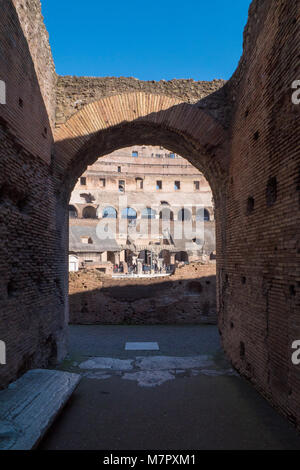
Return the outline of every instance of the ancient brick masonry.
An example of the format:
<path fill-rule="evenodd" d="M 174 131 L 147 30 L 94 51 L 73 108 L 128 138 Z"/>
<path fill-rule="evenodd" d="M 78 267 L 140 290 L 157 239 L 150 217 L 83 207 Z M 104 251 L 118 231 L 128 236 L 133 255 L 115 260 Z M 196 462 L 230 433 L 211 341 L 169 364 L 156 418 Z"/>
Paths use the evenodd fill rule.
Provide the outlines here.
<path fill-rule="evenodd" d="M 51 126 L 55 125 L 56 97 L 56 91 L 57 77 L 50 47 L 48 33 L 45 26 L 41 12 L 41 7 L 40 0 L 33 0 L 29 1 L 19 0 L 13 0 L 23 32 L 27 40 L 28 46 L 34 66 L 37 79 L 39 83 L 40 90 L 43 98 Z"/>
<path fill-rule="evenodd" d="M 217 319 L 216 312 L 215 292 L 216 288 L 215 281 L 215 265 L 204 265 L 197 264 L 178 268 L 174 275 L 167 277 L 138 280 L 113 279 L 95 270 L 87 270 L 76 273 L 70 273 L 70 281 L 69 285 L 70 323 L 89 324 L 202 324 L 215 324 Z"/>
<path fill-rule="evenodd" d="M 216 211 L 217 261 L 217 286 L 219 325 L 224 347 L 236 368 L 244 375 L 279 409 L 300 428 L 300 368 L 291 363 L 291 342 L 300 338 L 299 312 L 300 308 L 299 186 L 300 170 L 299 134 L 299 108 L 291 102 L 291 83 L 300 77 L 298 55 L 299 45 L 299 3 L 288 0 L 253 0 L 244 36 L 244 52 L 237 70 L 229 82 L 209 85 L 187 81 L 153 83 L 121 78 L 89 79 L 59 78 L 57 87 L 38 0 L 16 1 L 1 2 L 0 38 L 4 45 L 0 59 L 1 79 L 8 84 L 8 105 L 0 105 L 1 129 L 0 221 L 1 225 L 1 297 L 0 338 L 7 343 L 9 365 L 0 367 L 0 381 L 3 386 L 30 367 L 43 366 L 50 360 L 63 356 L 67 307 L 67 202 L 75 182 L 85 168 L 100 156 L 129 145 L 160 145 L 189 159 L 207 178 L 214 194 Z M 52 96 L 57 96 L 57 125 L 52 138 L 51 127 L 55 104 Z"/>
<path fill-rule="evenodd" d="M 5 81 L 7 90 L 6 105 L 0 105 L 0 232 L 1 236 L 0 253 L 1 282 L 0 287 L 0 339 L 6 343 L 7 365 L 0 365 L 0 383 L 1 387 L 30 368 L 47 366 L 51 360 L 63 357 L 66 351 L 65 313 L 66 309 L 67 287 L 64 283 L 64 265 L 61 250 L 61 222 L 55 192 L 55 181 L 50 166 L 53 143 L 51 124 L 55 109 L 55 88 L 56 78 L 46 31 L 42 19 L 39 1 L 21 2 L 2 1 L 1 6 L 0 37 L 1 43 L 0 68 L 0 79 Z"/>
<path fill-rule="evenodd" d="M 298 55 L 300 42 L 299 31 L 300 2 L 252 2 L 250 10 L 250 20 L 244 34 L 244 53 L 237 71 L 230 82 L 236 103 L 231 128 L 230 165 L 225 216 L 226 236 L 218 241 L 220 294 L 219 322 L 224 346 L 236 367 L 253 382 L 262 393 L 289 416 L 292 421 L 299 425 L 300 395 L 300 368 L 291 363 L 292 341 L 300 337 L 299 321 L 300 305 L 300 217 L 299 192 L 300 153 L 299 142 L 299 107 L 291 103 L 291 83 L 300 76 Z"/>
<path fill-rule="evenodd" d="M 230 106 L 227 98 L 225 85 L 226 81 L 216 79 L 210 82 L 206 81 L 195 81 L 192 79 L 176 79 L 168 81 L 162 80 L 158 82 L 152 81 L 143 81 L 130 77 L 78 77 L 67 76 L 63 77 L 58 77 L 57 86 L 57 94 L 56 125 L 59 126 L 67 121 L 70 117 L 87 104 L 94 102 L 100 99 L 122 93 L 132 93 L 143 92 L 172 98 L 176 98 L 184 102 L 194 104 L 222 122 L 224 126 L 228 123 L 228 119 L 230 112 Z"/>

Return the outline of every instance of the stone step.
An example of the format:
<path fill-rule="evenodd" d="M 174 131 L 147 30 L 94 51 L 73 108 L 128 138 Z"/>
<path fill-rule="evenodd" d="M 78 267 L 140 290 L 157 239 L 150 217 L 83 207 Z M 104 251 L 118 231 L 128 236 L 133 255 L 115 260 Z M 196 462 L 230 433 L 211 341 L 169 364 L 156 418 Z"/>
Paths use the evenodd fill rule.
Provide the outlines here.
<path fill-rule="evenodd" d="M 81 379 L 80 375 L 61 371 L 40 369 L 31 370 L 26 373 L 16 381 L 10 384 L 7 389 L 0 391 L 0 450 L 28 450 L 35 447 L 49 428 L 58 414 L 72 394 Z"/>

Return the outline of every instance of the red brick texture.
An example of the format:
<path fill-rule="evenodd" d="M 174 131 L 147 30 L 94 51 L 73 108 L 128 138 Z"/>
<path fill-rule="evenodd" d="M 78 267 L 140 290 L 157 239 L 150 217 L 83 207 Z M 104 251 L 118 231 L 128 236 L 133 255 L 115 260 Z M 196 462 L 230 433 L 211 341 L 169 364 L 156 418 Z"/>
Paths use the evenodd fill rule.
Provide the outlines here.
<path fill-rule="evenodd" d="M 39 1 L 23 2 L 1 1 L 0 37 L 1 43 L 0 66 L 0 79 L 6 82 L 7 104 L 0 105 L 0 268 L 1 272 L 0 293 L 0 339 L 6 343 L 7 354 L 6 365 L 0 365 L 0 388 L 30 368 L 47 366 L 50 360 L 63 357 L 66 350 L 65 312 L 68 287 L 63 285 L 65 267 L 62 263 L 60 234 L 61 228 L 55 191 L 55 184 L 50 165 L 53 142 L 50 120 L 56 106 L 52 99 L 53 110 L 45 108 L 45 100 L 50 103 L 53 90 L 47 94 L 57 83 L 49 48 L 43 49 L 43 44 L 47 44 L 47 36 L 41 14 Z M 14 6 L 20 11 L 20 20 Z M 43 77 L 40 71 L 47 68 Z M 48 83 L 43 87 L 43 79 Z"/>
<path fill-rule="evenodd" d="M 2 244 L 0 250 L 1 282 L 0 336 L 8 345 L 8 366 L 0 366 L 0 382 L 2 387 L 27 368 L 46 365 L 48 361 L 62 355 L 64 341 L 67 306 L 67 249 L 68 231 L 67 202 L 75 182 L 85 168 L 99 157 L 121 147 L 133 145 L 161 145 L 185 157 L 204 173 L 212 188 L 216 206 L 217 268 L 217 307 L 223 344 L 235 367 L 298 426 L 300 422 L 300 367 L 291 363 L 291 342 L 300 338 L 300 257 L 299 234 L 300 193 L 299 106 L 292 104 L 292 82 L 300 77 L 298 54 L 299 48 L 299 2 L 287 0 L 253 0 L 244 37 L 244 52 L 237 70 L 228 83 L 195 81 L 143 82 L 133 79 L 90 79 L 56 78 L 37 0 L 24 2 L 7 0 L 4 4 L 0 25 L 1 41 L 5 42 L 0 59 L 0 78 L 8 84 L 8 105 L 0 105 L 1 131 L 0 215 Z M 50 125 L 57 104 L 57 119 L 53 142 Z"/>
<path fill-rule="evenodd" d="M 68 193 L 68 198 L 76 181 L 90 163 L 94 163 L 96 158 L 102 155 L 108 154 L 117 149 L 139 144 L 148 145 L 161 145 L 189 159 L 196 166 L 210 179 L 213 187 L 217 174 L 220 180 L 228 166 L 227 134 L 223 127 L 209 114 L 200 109 L 196 104 L 189 104 L 180 99 L 143 91 L 131 92 L 125 91 L 115 95 L 102 98 L 85 106 L 56 129 L 55 133 L 56 149 L 56 159 L 60 174 L 64 181 L 64 186 Z"/>
<path fill-rule="evenodd" d="M 253 1 L 250 11 L 250 20 L 244 35 L 244 54 L 238 69 L 229 84 L 236 102 L 231 125 L 230 165 L 224 217 L 225 233 L 222 242 L 218 247 L 219 261 L 219 296 L 220 300 L 219 323 L 225 349 L 240 372 L 251 380 L 262 393 L 299 425 L 300 413 L 300 367 L 291 364 L 292 341 L 300 338 L 300 219 L 299 178 L 300 174 L 299 117 L 300 106 L 292 104 L 292 82 L 300 77 L 299 60 L 299 25 L 300 3 L 281 1 Z"/>

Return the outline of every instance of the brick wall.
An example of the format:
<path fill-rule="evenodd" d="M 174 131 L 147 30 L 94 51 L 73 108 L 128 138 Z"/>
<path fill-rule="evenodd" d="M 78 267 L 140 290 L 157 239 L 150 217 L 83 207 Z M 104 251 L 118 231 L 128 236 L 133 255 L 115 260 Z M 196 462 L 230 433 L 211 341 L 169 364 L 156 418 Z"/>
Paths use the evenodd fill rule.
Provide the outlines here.
<path fill-rule="evenodd" d="M 57 76 L 55 71 L 55 67 L 49 43 L 49 36 L 44 23 L 41 8 L 41 4 L 40 0 L 31 0 L 26 2 L 23 0 L 13 0 L 19 19 L 22 30 L 27 42 L 40 90 L 47 112 L 51 127 L 55 124 L 56 100 L 56 92 Z"/>
<path fill-rule="evenodd" d="M 45 30 L 37 24 L 43 20 L 39 15 L 40 2 L 13 2 L 6 0 L 1 2 L 0 36 L 1 40 L 0 69 L 0 79 L 5 81 L 7 92 L 7 104 L 0 105 L 0 232 L 1 239 L 0 252 L 0 339 L 6 343 L 7 353 L 7 365 L 0 365 L 0 387 L 4 386 L 29 368 L 47 366 L 50 358 L 62 357 L 64 353 L 65 334 L 64 327 L 65 303 L 63 288 L 61 284 L 63 267 L 58 263 L 61 258 L 59 242 L 60 225 L 57 219 L 57 203 L 54 193 L 54 183 L 49 165 L 53 143 L 49 116 L 56 106 L 54 101 L 50 107 L 50 98 L 54 92 L 51 88 L 53 84 L 52 78 L 48 84 L 45 71 L 43 94 L 37 71 L 49 62 L 49 46 L 43 52 L 44 36 Z M 21 12 L 22 23 L 21 27 L 14 3 Z M 39 50 L 33 60 L 32 50 L 38 46 Z M 48 93 L 49 98 L 48 112 L 44 104 Z M 24 30 L 28 36 L 26 40 Z"/>
<path fill-rule="evenodd" d="M 291 363 L 292 341 L 300 338 L 299 318 L 300 308 L 300 248 L 299 241 L 300 229 L 299 180 L 300 162 L 299 139 L 299 108 L 291 102 L 291 83 L 300 77 L 299 59 L 299 23 L 300 5 L 298 1 L 253 1 L 250 11 L 250 19 L 244 35 L 244 54 L 237 71 L 229 84 L 235 103 L 231 128 L 230 164 L 225 217 L 223 224 L 226 230 L 218 251 L 220 314 L 219 323 L 225 349 L 240 372 L 252 381 L 259 390 L 278 408 L 284 411 L 294 423 L 299 424 L 300 368 Z"/>

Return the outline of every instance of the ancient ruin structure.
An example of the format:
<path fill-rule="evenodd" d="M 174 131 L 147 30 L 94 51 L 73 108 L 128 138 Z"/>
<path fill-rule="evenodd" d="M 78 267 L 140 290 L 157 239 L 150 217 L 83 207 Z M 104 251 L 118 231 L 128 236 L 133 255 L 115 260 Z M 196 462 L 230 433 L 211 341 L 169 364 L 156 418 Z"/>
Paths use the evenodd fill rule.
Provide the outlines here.
<path fill-rule="evenodd" d="M 299 3 L 288 0 L 254 0 L 250 8 L 249 18 L 244 34 L 244 51 L 237 69 L 230 81 L 196 82 L 189 80 L 145 82 L 130 78 L 94 78 L 60 77 L 56 75 L 38 0 L 7 0 L 1 3 L 0 33 L 2 44 L 0 59 L 0 79 L 6 83 L 6 104 L 0 104 L 0 208 L 1 236 L 0 339 L 6 343 L 7 365 L 0 365 L 0 382 L 3 387 L 30 368 L 47 366 L 49 362 L 62 359 L 65 355 L 68 317 L 68 205 L 71 192 L 80 175 L 101 156 L 131 145 L 159 145 L 186 158 L 204 174 L 212 189 L 215 205 L 217 260 L 217 306 L 219 327 L 223 345 L 234 366 L 279 410 L 298 426 L 300 422 L 300 368 L 291 362 L 292 342 L 299 338 L 300 270 L 299 222 L 300 198 L 299 106 L 292 101 L 292 83 L 299 78 Z"/>
<path fill-rule="evenodd" d="M 157 272 L 161 272 L 162 266 L 175 266 L 175 262 L 204 261 L 215 258 L 215 230 L 212 194 L 208 183 L 202 174 L 187 161 L 178 155 L 168 151 L 162 147 L 144 146 L 136 146 L 119 150 L 101 158 L 88 168 L 78 180 L 71 195 L 69 206 L 70 241 L 69 246 L 69 271 L 89 267 L 96 268 L 111 274 L 115 265 L 124 264 L 125 271 L 143 272 L 146 267 L 155 266 Z"/>
<path fill-rule="evenodd" d="M 172 276 L 166 274 L 135 278 L 130 275 L 121 278 L 103 274 L 97 269 L 82 269 L 77 272 L 71 272 L 69 280 L 69 324 L 128 324 L 132 325 L 167 324 L 217 324 L 216 301 L 216 287 L 215 264 L 213 263 L 203 265 L 199 263 L 191 263 L 179 267 Z"/>

